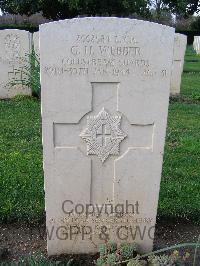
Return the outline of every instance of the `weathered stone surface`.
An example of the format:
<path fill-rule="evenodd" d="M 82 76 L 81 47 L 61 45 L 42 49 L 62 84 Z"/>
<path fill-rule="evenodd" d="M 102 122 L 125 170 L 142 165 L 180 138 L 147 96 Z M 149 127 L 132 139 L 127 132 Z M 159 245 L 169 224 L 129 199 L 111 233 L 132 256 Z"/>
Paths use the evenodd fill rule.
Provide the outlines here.
<path fill-rule="evenodd" d="M 13 29 L 14 30 L 7 29 L 9 30 L 0 30 L 0 98 L 10 98 L 18 94 L 29 95 L 31 94 L 31 90 L 25 86 L 19 85 L 12 86 L 10 82 L 15 78 L 15 80 L 21 80 L 23 73 L 22 67 L 27 66 L 27 58 L 26 54 L 30 54 L 31 44 L 31 35 L 28 31 Z"/>
<path fill-rule="evenodd" d="M 200 36 L 194 36 L 194 38 L 193 47 L 197 54 L 200 54 Z"/>
<path fill-rule="evenodd" d="M 87 253 L 96 252 L 99 244 L 109 239 L 119 242 L 138 242 L 141 252 L 146 252 L 152 249 L 158 201 L 168 108 L 173 55 L 174 37 L 174 29 L 169 27 L 153 23 L 130 19 L 108 18 L 85 18 L 81 19 L 66 20 L 45 24 L 40 27 L 40 48 L 41 70 L 43 138 L 47 231 L 52 235 L 48 240 L 48 254 L 75 253 Z M 96 211 L 92 216 L 87 214 Z M 72 208 L 74 213 L 68 214 Z"/>
<path fill-rule="evenodd" d="M 36 54 L 38 57 L 38 59 L 40 54 L 39 43 L 39 32 L 34 32 L 33 35 L 33 40 L 34 50 Z"/>
<path fill-rule="evenodd" d="M 171 87 L 170 91 L 172 95 L 180 94 L 181 81 L 182 71 L 183 73 L 184 60 L 185 52 L 187 44 L 187 36 L 180 34 L 177 33 L 176 35 L 175 33 L 174 48 L 173 63 L 171 81 Z"/>

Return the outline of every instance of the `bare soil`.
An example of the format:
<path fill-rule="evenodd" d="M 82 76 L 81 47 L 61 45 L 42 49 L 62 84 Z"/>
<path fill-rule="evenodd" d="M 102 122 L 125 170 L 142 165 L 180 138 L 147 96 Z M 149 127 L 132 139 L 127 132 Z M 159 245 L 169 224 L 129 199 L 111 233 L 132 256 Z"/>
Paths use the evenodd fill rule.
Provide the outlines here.
<path fill-rule="evenodd" d="M 17 261 L 20 259 L 26 259 L 29 255 L 34 254 L 40 252 L 47 256 L 46 249 L 46 243 L 45 224 L 43 223 L 33 225 L 21 223 L 16 223 L 8 224 L 2 223 L 0 226 L 0 263 L 3 261 L 12 262 Z M 154 249 L 160 249 L 169 246 L 181 243 L 192 242 L 197 242 L 198 238 L 200 234 L 200 226 L 191 224 L 190 223 L 164 220 L 161 220 L 157 223 L 155 235 Z M 60 257 L 55 259 L 61 260 L 73 258 L 76 263 L 73 265 L 85 265 L 87 266 L 94 265 L 93 261 L 98 257 L 98 254 L 94 255 L 69 255 Z M 191 254 L 190 261 L 188 265 L 192 265 L 192 262 L 194 251 L 195 250 L 190 248 L 182 250 L 180 252 L 187 251 Z M 200 265 L 200 251 L 199 249 L 196 266 Z"/>

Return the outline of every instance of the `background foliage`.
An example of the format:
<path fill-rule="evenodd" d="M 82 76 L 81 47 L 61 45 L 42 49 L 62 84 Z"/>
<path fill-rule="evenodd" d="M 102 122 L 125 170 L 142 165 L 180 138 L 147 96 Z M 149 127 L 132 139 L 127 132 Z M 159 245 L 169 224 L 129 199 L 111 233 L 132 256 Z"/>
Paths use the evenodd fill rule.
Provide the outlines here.
<path fill-rule="evenodd" d="M 107 15 L 128 16 L 136 14 L 139 16 L 146 18 L 152 17 L 151 9 L 155 10 L 156 18 L 158 19 L 162 16 L 163 12 L 167 11 L 182 17 L 187 17 L 199 11 L 200 6 L 200 2 L 196 0 L 130 0 L 63 0 L 6 0 L 0 0 L 0 7 L 3 11 L 12 14 L 25 14 L 29 16 L 34 13 L 42 11 L 46 18 L 55 19 L 61 19 L 74 17 L 82 15 Z"/>

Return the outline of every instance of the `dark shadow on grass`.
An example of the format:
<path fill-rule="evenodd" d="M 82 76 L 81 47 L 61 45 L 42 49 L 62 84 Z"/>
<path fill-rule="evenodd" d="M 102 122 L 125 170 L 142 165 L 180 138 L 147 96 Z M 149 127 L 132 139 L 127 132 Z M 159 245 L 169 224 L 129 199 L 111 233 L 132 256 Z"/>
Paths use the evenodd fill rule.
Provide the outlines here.
<path fill-rule="evenodd" d="M 193 98 L 191 98 L 181 95 L 173 95 L 175 96 L 170 96 L 170 103 L 178 102 L 178 103 L 193 104 L 200 104 L 200 97 L 199 95 L 197 99 Z"/>

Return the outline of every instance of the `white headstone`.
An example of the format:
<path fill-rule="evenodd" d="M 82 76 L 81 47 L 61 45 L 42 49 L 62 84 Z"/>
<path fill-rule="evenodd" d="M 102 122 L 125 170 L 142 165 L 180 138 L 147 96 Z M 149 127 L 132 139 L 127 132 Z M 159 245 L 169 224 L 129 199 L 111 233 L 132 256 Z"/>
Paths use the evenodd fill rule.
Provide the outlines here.
<path fill-rule="evenodd" d="M 14 96 L 19 94 L 26 95 L 31 95 L 31 90 L 25 86 L 19 85 L 12 86 L 10 82 L 14 79 L 17 80 L 21 80 L 23 73 L 22 68 L 28 63 L 27 56 L 30 52 L 31 46 L 31 35 L 28 31 L 13 29 L 8 29 L 6 30 L 0 30 L 0 98 L 10 98 Z"/>
<path fill-rule="evenodd" d="M 172 95 L 180 94 L 181 81 L 182 71 L 183 73 L 184 60 L 185 52 L 187 44 L 187 36 L 180 34 L 176 33 L 178 34 L 175 34 L 174 47 L 173 64 L 171 80 L 171 87 L 170 91 Z"/>
<path fill-rule="evenodd" d="M 60 21 L 40 26 L 40 47 L 41 69 L 43 137 L 47 229 L 49 233 L 48 242 L 48 255 L 67 253 L 89 253 L 96 252 L 99 244 L 109 239 L 119 242 L 138 242 L 141 251 L 146 252 L 152 250 L 154 230 L 157 210 L 167 118 L 174 43 L 174 29 L 166 26 L 138 20 L 117 18 L 100 18 L 95 17 Z M 92 216 L 87 214 L 94 211 Z"/>
<path fill-rule="evenodd" d="M 200 54 L 200 36 L 194 36 L 194 38 L 193 47 L 197 54 Z"/>
<path fill-rule="evenodd" d="M 33 40 L 34 50 L 37 56 L 39 57 L 40 53 L 39 46 L 39 32 L 34 32 L 33 35 Z"/>

